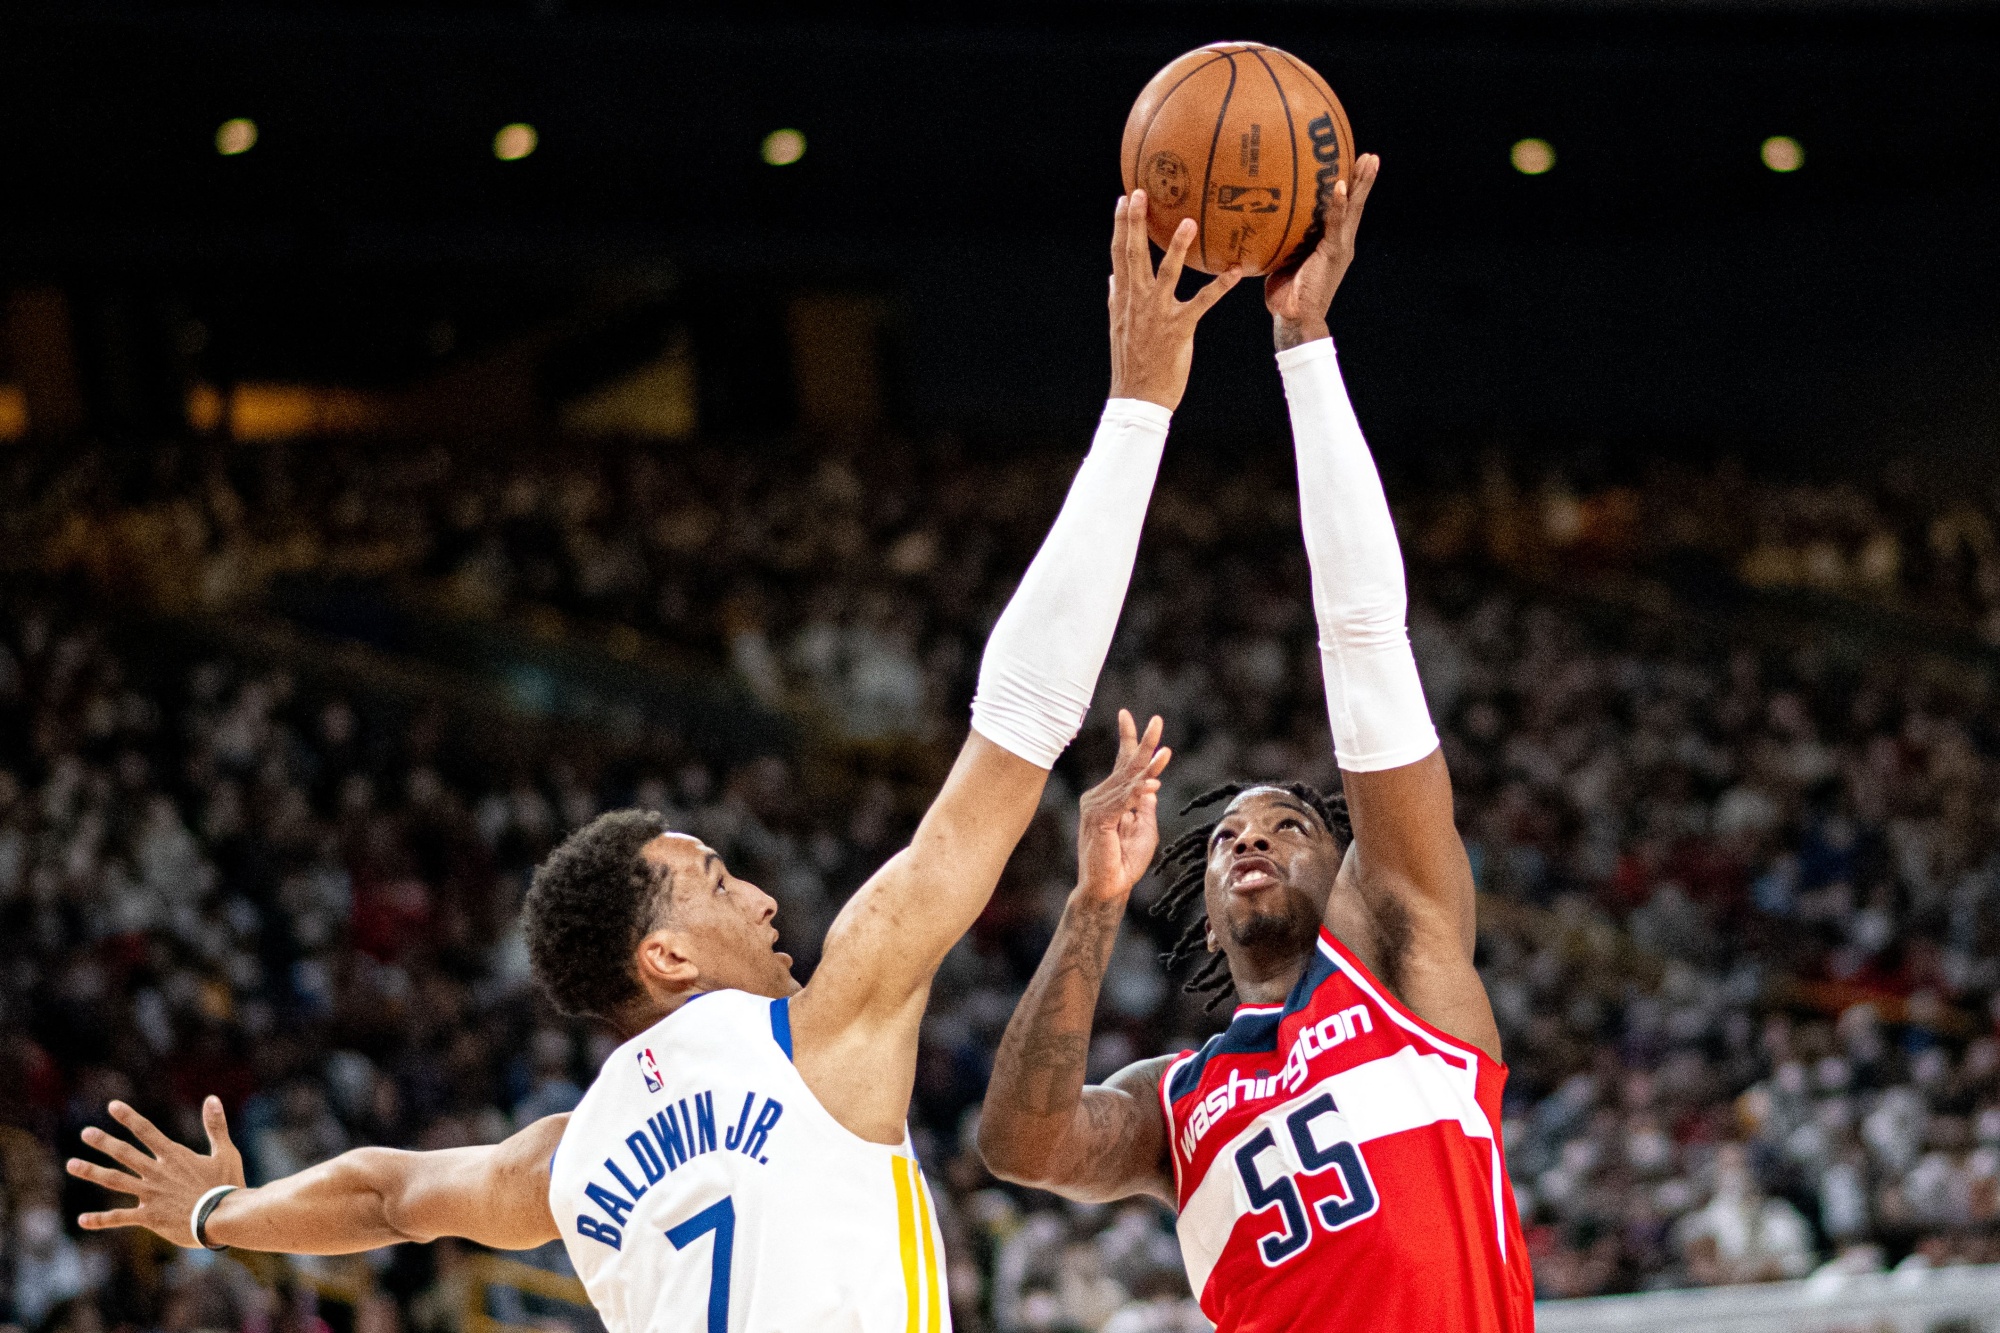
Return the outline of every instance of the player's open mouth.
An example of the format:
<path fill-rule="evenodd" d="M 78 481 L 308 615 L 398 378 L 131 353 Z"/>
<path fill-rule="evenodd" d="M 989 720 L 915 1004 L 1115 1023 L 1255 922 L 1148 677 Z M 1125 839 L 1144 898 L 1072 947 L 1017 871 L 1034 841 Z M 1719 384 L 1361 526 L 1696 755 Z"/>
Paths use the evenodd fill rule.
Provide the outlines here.
<path fill-rule="evenodd" d="M 1280 882 L 1275 865 L 1262 857 L 1245 857 L 1233 867 L 1228 883 L 1229 892 L 1247 893 L 1278 886 Z"/>

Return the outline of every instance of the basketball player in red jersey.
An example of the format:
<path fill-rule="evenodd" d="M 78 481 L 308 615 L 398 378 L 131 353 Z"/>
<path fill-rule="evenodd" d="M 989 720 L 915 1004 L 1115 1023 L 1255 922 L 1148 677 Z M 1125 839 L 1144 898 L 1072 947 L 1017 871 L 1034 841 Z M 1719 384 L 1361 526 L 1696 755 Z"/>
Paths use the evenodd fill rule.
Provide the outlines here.
<path fill-rule="evenodd" d="M 1505 1070 L 1490 1004 L 1473 964 L 1476 893 L 1455 823 L 1450 780 L 1408 646 L 1403 568 L 1390 513 L 1344 388 L 1325 320 L 1380 164 L 1367 154 L 1327 203 L 1324 238 L 1304 263 L 1266 282 L 1292 420 L 1329 711 L 1344 793 L 1329 798 L 1303 785 L 1224 787 L 1188 807 L 1228 800 L 1220 818 L 1169 845 L 1160 868 L 1172 880 L 1156 911 L 1203 905 L 1172 956 L 1209 955 L 1188 989 L 1237 994 L 1230 1025 L 1198 1050 L 1136 1063 L 1098 1086 L 1083 1086 L 1092 1017 L 1127 898 L 1157 846 L 1156 825 L 1084 823 L 1079 880 L 1050 949 L 1007 1028 L 985 1100 L 978 1143 L 998 1176 L 1086 1201 L 1150 1194 L 1176 1205 L 1184 1264 L 1203 1311 L 1223 1332 L 1531 1330 L 1533 1281 L 1498 1137 Z"/>

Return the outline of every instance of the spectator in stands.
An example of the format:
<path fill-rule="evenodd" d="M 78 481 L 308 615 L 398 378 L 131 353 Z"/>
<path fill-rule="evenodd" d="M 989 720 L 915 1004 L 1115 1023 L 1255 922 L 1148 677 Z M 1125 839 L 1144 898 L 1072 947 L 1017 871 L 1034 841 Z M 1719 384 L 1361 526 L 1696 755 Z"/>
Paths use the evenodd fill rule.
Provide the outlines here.
<path fill-rule="evenodd" d="M 480 1142 L 573 1101 L 604 1049 L 536 1008 L 511 922 L 525 872 L 567 829 L 618 803 L 655 807 L 750 867 L 781 901 L 786 934 L 810 941 L 910 815 L 901 784 L 966 699 L 975 646 L 1059 496 L 1045 462 L 900 449 L 823 467 L 765 467 L 739 450 L 581 450 L 513 459 L 346 447 L 182 458 L 131 477 L 107 450 L 52 460 L 0 504 L 0 530 L 52 580 L 0 602 L 0 1084 L 29 1150 L 0 1147 L 10 1200 L 3 1240 L 15 1323 L 86 1322 L 124 1285 L 161 1327 L 237 1328 L 268 1317 L 247 1268 L 184 1255 L 155 1277 L 37 1222 L 13 1181 L 43 1174 L 112 1091 L 152 1100 L 182 1132 L 201 1092 L 222 1093 L 267 1175 L 356 1143 Z M 1818 619 L 1802 634 L 1687 615 L 1666 582 L 1634 598 L 1628 576 L 1679 560 L 1977 627 L 2000 599 L 1976 508 L 1924 505 L 1905 480 L 1834 494 L 1709 474 L 1630 486 L 1518 485 L 1496 467 L 1471 487 L 1412 491 L 1412 633 L 1452 767 L 1483 898 L 1480 959 L 1512 1069 L 1504 1137 L 1545 1296 L 1796 1275 L 1827 1259 L 1851 1267 L 2000 1259 L 2000 761 L 2000 702 L 1950 656 L 1850 651 Z M 555 628 L 619 651 L 693 654 L 802 723 L 798 753 L 734 761 L 672 739 L 616 757 L 558 738 L 503 764 L 372 686 L 325 687 L 221 653 L 122 639 L 95 598 L 136 596 L 176 614 L 206 605 L 249 616 L 301 572 L 398 584 L 429 606 Z M 984 920 L 939 975 L 919 1074 L 917 1139 L 939 1191 L 961 1328 L 1195 1328 L 1160 1214 L 1065 1208 L 995 1186 L 965 1145 L 993 1044 L 1067 886 L 1069 798 L 1053 795 Z M 1333 780 L 1302 589 L 1264 590 L 1305 576 L 1288 491 L 1246 460 L 1225 478 L 1190 469 L 1164 479 L 1102 698 L 1169 717 L 1181 793 L 1233 776 Z M 1212 1023 L 1158 967 L 1163 924 L 1138 920 L 1114 956 L 1093 1070 L 1198 1041 Z M 467 1278 L 456 1251 L 401 1285 L 407 1318 L 437 1327 Z"/>

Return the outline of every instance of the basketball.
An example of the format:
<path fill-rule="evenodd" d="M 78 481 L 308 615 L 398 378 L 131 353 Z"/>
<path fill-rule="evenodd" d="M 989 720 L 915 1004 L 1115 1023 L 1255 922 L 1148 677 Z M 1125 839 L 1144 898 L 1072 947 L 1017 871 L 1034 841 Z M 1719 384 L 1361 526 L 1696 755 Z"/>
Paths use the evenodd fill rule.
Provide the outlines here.
<path fill-rule="evenodd" d="M 1305 63 L 1277 48 L 1250 42 L 1223 42 L 1190 51 L 1163 67 L 1142 90 L 1130 113 L 1123 136 L 1121 164 L 1125 191 L 1144 188 L 1149 198 L 1148 224 L 1152 242 L 1164 248 L 1183 218 L 1194 218 L 1200 230 L 1186 262 L 1205 273 L 1217 273 L 1239 264 L 1247 275 L 1267 274 L 1299 256 L 1308 238 L 1317 241 L 1319 202 L 1353 172 L 1353 133 L 1343 108 L 1327 83 Z"/>

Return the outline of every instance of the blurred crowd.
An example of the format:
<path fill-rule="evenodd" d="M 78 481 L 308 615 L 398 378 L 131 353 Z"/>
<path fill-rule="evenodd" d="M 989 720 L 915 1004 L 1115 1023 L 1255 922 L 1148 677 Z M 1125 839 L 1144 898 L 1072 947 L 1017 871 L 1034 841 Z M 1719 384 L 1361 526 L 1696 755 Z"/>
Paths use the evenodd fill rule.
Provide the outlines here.
<path fill-rule="evenodd" d="M 95 1194 L 55 1169 L 115 1095 L 197 1142 L 199 1096 L 223 1095 L 256 1180 L 291 1172 L 361 1142 L 433 1147 L 486 1141 L 575 1102 L 609 1045 L 534 996 L 513 919 L 530 868 L 569 829 L 618 804 L 659 808 L 773 893 L 802 969 L 842 899 L 901 843 L 960 736 L 983 638 L 1061 501 L 1076 453 L 877 441 L 861 452 L 773 445 L 463 451 L 377 444 L 19 451 L 0 514 L 15 589 L 0 596 L 0 1250 L 0 1323 L 77 1333 L 114 1329 L 464 1333 L 479 1315 L 531 1325 L 553 1308 L 481 1291 L 473 1252 L 445 1244 L 380 1252 L 358 1269 L 280 1268 L 73 1228 Z M 1451 765 L 1482 899 L 1479 961 L 1506 1043 L 1506 1151 L 1545 1297 L 2000 1259 L 2000 701 L 1984 658 L 1922 649 L 1994 634 L 2000 567 L 1987 497 L 1926 498 L 1908 475 L 1828 486 L 1751 481 L 1724 467 L 1614 482 L 1484 460 L 1391 482 L 1412 574 L 1412 636 Z M 1288 457 L 1171 458 L 1094 713 L 986 914 L 944 967 L 926 1023 L 913 1123 L 939 1199 L 961 1329 L 1152 1332 L 1206 1327 L 1187 1295 L 1169 1220 L 1154 1204 L 1077 1207 L 994 1183 L 970 1145 L 992 1049 L 1072 883 L 1074 796 L 1109 764 L 1111 709 L 1161 713 L 1177 753 L 1161 808 L 1235 776 L 1334 784 Z M 252 615 L 284 581 L 339 579 L 421 589 L 440 613 L 639 634 L 705 663 L 803 724 L 795 750 L 732 762 L 669 736 L 617 754 L 556 740 L 497 764 L 420 705 L 232 655 L 149 643 L 116 608 Z M 1157 961 L 1173 926 L 1136 912 L 1107 977 L 1091 1071 L 1195 1044 L 1218 1025 Z M 1677 590 L 1692 580 L 1761 595 L 1804 589 L 1815 623 L 1689 613 Z M 1842 637 L 1844 605 L 1901 616 L 1911 641 L 1890 652 Z"/>

